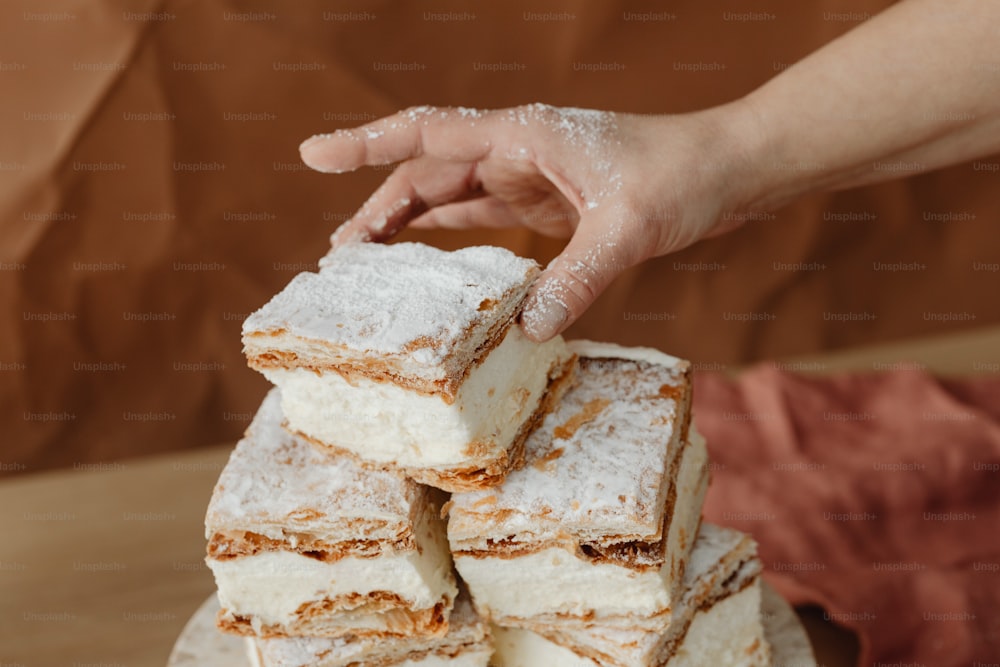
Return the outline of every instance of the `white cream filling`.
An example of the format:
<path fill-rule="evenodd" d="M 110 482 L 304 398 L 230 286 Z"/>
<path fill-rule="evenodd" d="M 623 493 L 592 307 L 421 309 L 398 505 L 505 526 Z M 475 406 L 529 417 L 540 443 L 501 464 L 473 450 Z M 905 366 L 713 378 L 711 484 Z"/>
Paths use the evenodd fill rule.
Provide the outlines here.
<path fill-rule="evenodd" d="M 226 613 L 250 618 L 255 629 L 263 625 L 290 625 L 296 621 L 296 611 L 302 604 L 352 594 L 364 595 L 380 591 L 397 594 L 414 610 L 429 609 L 440 602 L 443 596 L 457 597 L 457 589 L 452 571 L 452 565 L 442 527 L 437 519 L 426 515 L 416 528 L 420 548 L 412 551 L 385 554 L 372 558 L 349 556 L 327 563 L 290 551 L 272 551 L 226 560 L 205 559 L 215 578 L 220 604 Z M 345 625 L 364 626 L 366 622 L 347 612 Z"/>
<path fill-rule="evenodd" d="M 495 650 L 492 664 L 497 667 L 595 667 L 596 663 L 531 631 L 515 628 L 503 628 L 494 626 L 493 631 Z"/>
<path fill-rule="evenodd" d="M 292 552 L 275 551 L 225 561 L 209 560 L 208 564 L 215 576 L 220 604 L 226 611 L 239 616 L 246 616 L 265 625 L 295 623 L 296 611 L 302 604 L 354 593 L 365 595 L 377 591 L 388 591 L 400 596 L 414 609 L 426 609 L 434 606 L 449 589 L 446 566 L 429 562 L 427 558 L 415 553 L 404 556 L 382 556 L 375 558 L 346 557 L 333 563 L 326 563 Z"/>
<path fill-rule="evenodd" d="M 522 424 L 536 409 L 547 387 L 549 369 L 555 361 L 569 354 L 561 337 L 540 345 L 527 339 L 514 324 L 498 346 L 477 366 L 472 369 L 458 391 L 455 401 L 450 406 L 440 396 L 424 395 L 389 382 L 377 382 L 364 378 L 346 380 L 335 372 L 316 373 L 306 369 L 266 369 L 263 374 L 282 389 L 282 408 L 291 427 L 321 441 L 353 452 L 365 459 L 408 467 L 423 467 L 467 465 L 490 461 L 510 446 Z M 469 456 L 470 443 L 477 443 L 477 457 Z"/>
<path fill-rule="evenodd" d="M 667 663 L 667 667 L 716 667 L 720 665 L 730 665 L 734 667 L 753 667 L 770 664 L 769 655 L 761 615 L 761 597 L 760 580 L 759 579 L 743 590 L 718 602 L 708 609 L 696 613 L 681 644 Z M 755 646 L 757 650 L 749 650 Z"/>
<path fill-rule="evenodd" d="M 673 585 L 666 567 L 659 570 L 639 571 L 607 563 L 594 563 L 582 560 L 569 551 L 559 547 L 550 547 L 527 555 L 511 558 L 457 556 L 455 560 L 457 569 L 470 588 L 478 607 L 486 607 L 493 616 L 526 618 L 542 614 L 560 613 L 583 616 L 599 608 L 601 615 L 634 614 L 648 616 L 662 611 L 670 606 Z"/>

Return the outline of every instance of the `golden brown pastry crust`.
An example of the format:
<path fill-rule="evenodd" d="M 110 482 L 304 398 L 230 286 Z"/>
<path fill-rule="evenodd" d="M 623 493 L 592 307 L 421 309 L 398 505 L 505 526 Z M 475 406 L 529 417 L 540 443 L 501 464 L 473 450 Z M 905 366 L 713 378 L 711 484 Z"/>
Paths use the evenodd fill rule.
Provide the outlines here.
<path fill-rule="evenodd" d="M 207 549 L 207 556 L 216 560 L 229 560 L 265 552 L 281 551 L 297 553 L 323 562 L 332 563 L 346 557 L 376 558 L 388 552 L 411 551 L 418 549 L 413 532 L 407 532 L 395 541 L 377 540 L 363 540 L 327 542 L 307 534 L 288 536 L 295 538 L 279 540 L 267 537 L 251 531 L 217 531 L 210 537 Z"/>
<path fill-rule="evenodd" d="M 224 610 L 220 611 L 216 621 L 217 627 L 225 633 L 266 638 L 309 636 L 340 637 L 352 636 L 384 638 L 403 637 L 443 637 L 448 631 L 448 612 L 454 603 L 448 595 L 432 608 L 420 610 L 411 610 L 400 596 L 387 592 L 373 592 L 366 595 L 354 593 L 305 603 L 296 610 L 296 621 L 289 625 L 264 625 L 256 632 L 249 617 L 227 614 Z M 338 628 L 333 624 L 324 624 L 321 629 L 315 628 L 314 618 L 328 618 L 333 612 L 348 611 L 366 614 L 377 614 L 386 621 L 387 630 L 353 627 Z"/>

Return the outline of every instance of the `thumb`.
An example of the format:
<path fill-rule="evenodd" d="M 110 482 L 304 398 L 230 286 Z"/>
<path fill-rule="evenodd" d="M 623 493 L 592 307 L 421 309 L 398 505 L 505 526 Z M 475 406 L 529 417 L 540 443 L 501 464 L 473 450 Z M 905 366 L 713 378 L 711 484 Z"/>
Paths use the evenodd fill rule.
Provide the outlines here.
<path fill-rule="evenodd" d="M 522 327 L 528 338 L 541 343 L 562 332 L 581 316 L 620 273 L 639 259 L 629 249 L 636 242 L 621 238 L 621 224 L 595 220 L 581 221 L 576 232 L 562 253 L 552 260 L 533 285 L 521 316 Z"/>

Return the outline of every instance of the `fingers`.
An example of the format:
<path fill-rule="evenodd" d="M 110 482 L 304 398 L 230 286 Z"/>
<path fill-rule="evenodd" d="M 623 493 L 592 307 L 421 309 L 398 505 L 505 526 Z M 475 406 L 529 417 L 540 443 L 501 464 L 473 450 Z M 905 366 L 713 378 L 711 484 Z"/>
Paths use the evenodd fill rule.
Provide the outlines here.
<path fill-rule="evenodd" d="M 559 218 L 555 225 L 544 222 L 528 226 L 577 230 L 562 254 L 552 261 L 533 286 L 522 315 L 522 326 L 528 337 L 540 342 L 556 335 L 574 323 L 622 270 L 646 257 L 654 243 L 643 235 L 622 235 L 622 222 L 605 203 L 617 194 L 621 180 L 605 166 L 608 160 L 595 160 L 616 128 L 614 115 L 601 112 L 555 109 L 540 104 L 486 113 L 457 109 L 414 108 L 357 128 L 314 137 L 299 147 L 305 163 L 319 171 L 344 172 L 365 166 L 403 162 L 349 222 L 345 223 L 330 240 L 335 246 L 355 240 L 387 240 L 410 222 L 421 228 L 464 228 L 472 226 L 509 226 L 529 222 L 514 214 L 514 210 L 544 208 L 544 201 L 552 201 Z M 526 201 L 524 192 L 511 196 L 511 185 L 525 189 L 525 175 L 501 172 L 492 175 L 477 170 L 495 150 L 507 161 L 530 161 L 534 175 L 546 185 L 529 190 L 531 198 L 544 194 L 542 201 Z M 488 179 L 493 196 L 485 196 L 480 177 Z M 568 209 L 579 225 L 563 222 Z M 578 169 L 588 177 L 580 183 Z"/>
<path fill-rule="evenodd" d="M 622 227 L 619 221 L 591 218 L 582 220 L 577 231 L 561 254 L 552 261 L 535 282 L 521 317 L 522 328 L 530 339 L 540 342 L 547 340 L 564 331 L 584 313 L 615 278 L 625 269 L 644 259 L 643 252 L 644 240 L 621 233 Z"/>
<path fill-rule="evenodd" d="M 506 228 L 520 226 L 523 222 L 508 207 L 504 202 L 494 197 L 488 197 L 442 205 L 430 209 L 409 223 L 409 227 L 419 229 L 451 229 L 455 230 L 475 228 Z"/>
<path fill-rule="evenodd" d="M 497 128 L 500 118 L 494 112 L 484 112 L 468 109 L 439 109 L 432 107 L 415 107 L 352 129 L 338 130 L 330 134 L 317 135 L 300 144 L 300 153 L 304 163 L 318 171 L 339 173 L 356 169 L 362 166 L 394 163 L 426 155 L 443 159 L 470 162 L 485 158 L 498 138 Z"/>
<path fill-rule="evenodd" d="M 372 195 L 352 218 L 337 229 L 331 238 L 331 244 L 336 246 L 355 241 L 385 241 L 392 237 L 411 221 L 433 207 L 477 195 L 479 183 L 475 175 L 475 165 L 470 163 L 450 162 L 425 157 L 406 162 L 399 166 Z"/>

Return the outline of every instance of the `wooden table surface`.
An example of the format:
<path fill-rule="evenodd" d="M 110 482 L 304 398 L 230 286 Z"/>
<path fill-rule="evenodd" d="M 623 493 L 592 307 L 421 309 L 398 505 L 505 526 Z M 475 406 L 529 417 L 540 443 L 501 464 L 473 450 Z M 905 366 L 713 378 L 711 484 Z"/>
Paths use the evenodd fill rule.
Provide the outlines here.
<path fill-rule="evenodd" d="M 11 477 L 0 483 L 0 667 L 162 667 L 183 624 L 213 589 L 212 577 L 203 562 L 204 544 L 202 521 L 210 493 L 232 446 L 228 445 L 110 464 L 108 470 L 78 469 Z M 799 360 L 790 366 L 808 372 L 830 372 L 851 369 L 872 371 L 874 366 L 899 361 L 916 361 L 932 372 L 968 376 L 1000 360 L 1000 327 L 935 339 L 862 349 Z M 805 612 L 805 621 L 817 646 L 819 663 L 828 667 L 851 664 L 856 649 L 851 636 L 824 622 L 818 612 Z"/>

